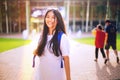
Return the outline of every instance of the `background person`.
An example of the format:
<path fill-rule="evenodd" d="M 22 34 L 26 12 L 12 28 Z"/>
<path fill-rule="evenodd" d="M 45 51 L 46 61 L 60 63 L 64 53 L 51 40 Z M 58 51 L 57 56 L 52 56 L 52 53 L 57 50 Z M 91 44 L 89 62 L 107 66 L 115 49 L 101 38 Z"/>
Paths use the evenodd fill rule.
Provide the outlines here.
<path fill-rule="evenodd" d="M 95 41 L 95 59 L 96 57 L 95 61 L 97 62 L 98 58 L 98 54 L 99 48 L 100 50 L 105 61 L 104 60 L 105 65 L 107 61 L 106 56 L 104 51 L 104 47 L 105 37 L 105 32 L 103 30 L 102 25 L 98 24 L 100 25 L 97 25 L 96 29 L 95 27 L 96 32 Z"/>
<path fill-rule="evenodd" d="M 109 59 L 109 50 L 110 46 L 111 46 L 116 56 L 116 60 L 118 64 L 119 63 L 119 59 L 117 49 L 116 51 L 117 47 L 116 49 L 116 43 L 117 31 L 116 27 L 111 24 L 110 20 L 106 20 L 105 23 L 106 29 L 105 30 L 107 34 L 107 38 L 105 47 L 108 61 Z"/>

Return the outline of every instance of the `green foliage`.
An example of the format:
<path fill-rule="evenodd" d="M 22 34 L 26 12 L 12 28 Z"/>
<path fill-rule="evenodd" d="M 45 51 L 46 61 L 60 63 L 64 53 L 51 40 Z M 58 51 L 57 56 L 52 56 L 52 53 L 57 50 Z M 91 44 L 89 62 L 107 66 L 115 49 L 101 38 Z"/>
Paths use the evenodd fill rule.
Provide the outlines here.
<path fill-rule="evenodd" d="M 1 48 L 0 46 L 0 52 L 2 52 L 15 48 L 28 44 L 32 41 L 30 40 L 26 40 L 20 39 L 6 38 L 0 38 L 0 44 Z"/>
<path fill-rule="evenodd" d="M 95 46 L 94 45 L 95 42 L 93 37 L 89 37 L 85 38 L 75 39 L 75 41 L 85 44 L 91 45 Z M 120 46 L 119 48 L 120 44 L 120 32 L 117 36 L 117 50 L 119 50 L 120 52 Z"/>

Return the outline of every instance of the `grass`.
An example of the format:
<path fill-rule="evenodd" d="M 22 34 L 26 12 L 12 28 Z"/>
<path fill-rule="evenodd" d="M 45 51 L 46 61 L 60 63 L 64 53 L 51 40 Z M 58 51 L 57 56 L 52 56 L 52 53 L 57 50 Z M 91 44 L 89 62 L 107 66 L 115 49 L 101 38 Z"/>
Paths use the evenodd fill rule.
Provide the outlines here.
<path fill-rule="evenodd" d="M 86 37 L 88 38 L 83 38 L 75 39 L 76 41 L 82 43 L 90 45 L 94 45 L 94 37 Z M 120 33 L 118 34 L 117 35 L 117 50 L 120 51 Z"/>
<path fill-rule="evenodd" d="M 0 53 L 8 50 L 22 46 L 30 43 L 32 41 L 30 40 L 26 40 L 20 39 L 6 38 L 0 38 Z"/>

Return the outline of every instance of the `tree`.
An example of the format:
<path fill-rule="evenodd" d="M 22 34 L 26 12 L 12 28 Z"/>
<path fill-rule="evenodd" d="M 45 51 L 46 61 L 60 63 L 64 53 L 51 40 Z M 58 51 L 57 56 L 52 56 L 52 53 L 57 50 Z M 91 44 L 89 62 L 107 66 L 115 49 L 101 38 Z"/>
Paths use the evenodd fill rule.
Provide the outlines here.
<path fill-rule="evenodd" d="M 96 8 L 96 12 L 98 16 L 99 23 L 100 25 L 102 20 L 104 17 L 105 12 L 106 14 L 106 8 L 104 3 L 102 2 L 100 3 L 99 4 Z"/>
<path fill-rule="evenodd" d="M 84 7 L 85 8 L 84 6 L 84 2 L 82 0 L 81 5 L 82 5 L 80 9 L 80 13 L 82 20 L 82 32 L 84 30 L 84 26 L 85 14 L 84 15 L 85 11 Z"/>
<path fill-rule="evenodd" d="M 9 24 L 10 32 L 15 32 L 16 32 L 16 28 L 17 26 L 18 20 L 17 20 L 19 16 L 18 14 L 19 12 L 17 0 L 13 0 L 15 1 L 9 1 L 8 8 L 9 6 L 8 10 L 9 20 Z M 13 31 L 12 30 L 13 28 Z"/>

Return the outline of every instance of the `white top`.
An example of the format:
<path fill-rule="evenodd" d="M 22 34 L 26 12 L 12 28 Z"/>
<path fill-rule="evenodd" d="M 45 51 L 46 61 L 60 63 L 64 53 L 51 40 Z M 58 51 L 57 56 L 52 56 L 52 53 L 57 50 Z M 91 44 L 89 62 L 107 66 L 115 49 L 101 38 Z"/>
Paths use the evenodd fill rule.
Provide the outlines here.
<path fill-rule="evenodd" d="M 65 67 L 61 68 L 61 56 L 58 57 L 56 56 L 49 50 L 47 45 L 50 43 L 49 42 L 53 36 L 54 35 L 48 35 L 48 37 L 47 44 L 45 47 L 44 53 L 45 54 L 40 57 L 39 58 L 40 61 L 39 64 L 37 71 L 37 76 L 35 77 L 38 77 L 34 80 L 66 80 L 65 77 L 65 72 L 64 68 Z M 69 42 L 68 38 L 64 33 L 61 38 L 60 47 L 62 54 L 62 56 L 68 56 L 70 52 L 68 51 L 70 51 L 69 48 Z M 64 66 L 64 63 L 63 64 Z"/>

